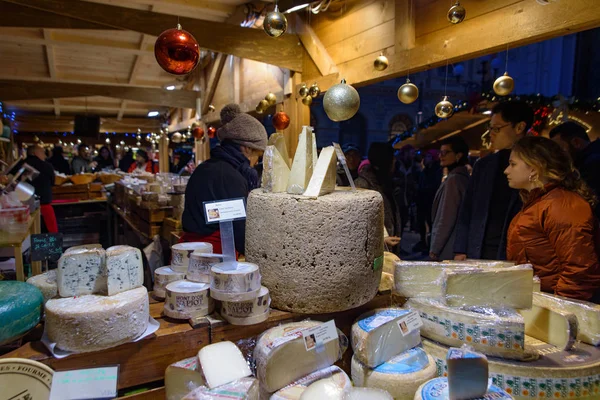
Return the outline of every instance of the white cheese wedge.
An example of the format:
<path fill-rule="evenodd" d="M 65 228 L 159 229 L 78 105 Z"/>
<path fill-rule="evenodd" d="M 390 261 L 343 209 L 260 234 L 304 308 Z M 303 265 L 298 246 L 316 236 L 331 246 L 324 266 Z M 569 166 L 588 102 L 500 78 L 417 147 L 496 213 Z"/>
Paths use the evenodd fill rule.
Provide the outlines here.
<path fill-rule="evenodd" d="M 288 183 L 287 192 L 291 194 L 302 195 L 308 185 L 313 172 L 313 164 L 316 160 L 314 137 L 312 127 L 304 126 L 302 131 L 299 136 L 298 144 L 292 165 Z"/>
<path fill-rule="evenodd" d="M 344 393 L 343 400 L 394 400 L 391 394 L 386 391 L 380 389 L 368 388 L 354 388 Z"/>
<path fill-rule="evenodd" d="M 133 289 L 142 286 L 144 281 L 143 263 L 141 251 L 139 249 L 129 246 L 116 246 L 106 250 L 106 256 L 107 284 L 108 295 L 111 296 L 124 291 Z"/>
<path fill-rule="evenodd" d="M 199 351 L 198 356 L 199 361 L 208 386 L 211 389 L 237 380 L 252 375 L 251 371 L 239 348 L 232 342 L 226 341 L 209 345 L 204 347 Z"/>
<path fill-rule="evenodd" d="M 154 280 L 153 295 L 159 298 L 164 299 L 166 295 L 166 286 L 170 283 L 176 281 L 185 279 L 185 274 L 171 270 L 170 266 L 164 266 L 156 269 L 154 273 Z"/>
<path fill-rule="evenodd" d="M 209 284 L 193 282 L 183 280 L 169 283 L 166 287 L 166 296 L 163 311 L 166 316 L 177 319 L 188 319 L 194 317 L 208 315 L 214 310 L 214 304 L 209 294 Z"/>
<path fill-rule="evenodd" d="M 541 281 L 538 276 L 534 276 L 533 281 L 533 292 L 541 292 Z"/>
<path fill-rule="evenodd" d="M 420 386 L 414 396 L 414 400 L 454 400 L 449 393 L 448 381 L 447 378 L 440 377 L 431 380 Z M 498 387 L 493 385 L 490 385 L 486 394 L 485 395 L 476 399 L 477 400 L 514 400 L 514 397 Z"/>
<path fill-rule="evenodd" d="M 80 249 L 69 252 L 62 255 L 58 262 L 57 275 L 57 279 L 58 291 L 61 297 L 70 297 L 91 294 L 107 294 L 107 279 L 105 264 L 105 250 L 95 248 L 93 249 Z"/>
<path fill-rule="evenodd" d="M 259 400 L 259 387 L 257 379 L 250 377 L 246 377 L 212 389 L 205 387 L 199 387 L 184 397 L 182 400 Z"/>
<path fill-rule="evenodd" d="M 481 397 L 486 394 L 488 386 L 488 361 L 485 355 L 463 348 L 450 348 L 447 355 L 446 361 L 448 372 L 448 380 L 449 394 L 451 399 L 462 400 L 472 399 Z"/>
<path fill-rule="evenodd" d="M 472 267 L 472 265 L 467 264 L 409 261 L 399 261 L 395 263 L 394 277 L 395 291 L 398 295 L 408 298 L 422 297 L 431 298 L 442 298 L 444 294 L 443 289 L 443 274 L 444 270 L 449 269 Z"/>
<path fill-rule="evenodd" d="M 58 296 L 57 275 L 57 271 L 55 268 L 54 270 L 50 270 L 42 274 L 30 277 L 27 281 L 27 283 L 37 287 L 41 292 L 44 298 L 44 302 L 50 299 L 54 298 Z"/>
<path fill-rule="evenodd" d="M 317 145 L 316 136 L 312 127 L 310 127 L 310 128 L 312 132 L 312 150 L 313 148 L 312 154 L 313 158 L 312 160 L 313 172 L 318 160 L 318 156 Z"/>
<path fill-rule="evenodd" d="M 165 369 L 165 378 L 164 376 L 166 400 L 180 400 L 193 390 L 206 384 L 203 376 L 198 367 L 198 359 L 196 356 L 182 360 L 170 365 Z"/>
<path fill-rule="evenodd" d="M 276 148 L 288 167 L 288 171 L 291 168 L 292 164 L 290 159 L 286 141 L 285 136 L 283 132 L 275 132 L 269 137 L 268 144 L 269 146 L 273 146 Z M 264 161 L 264 155 L 263 157 L 263 163 Z"/>
<path fill-rule="evenodd" d="M 278 391 L 269 397 L 270 400 L 299 400 L 302 394 L 310 384 L 322 379 L 329 379 L 337 385 L 345 390 L 352 388 L 352 382 L 345 372 L 335 365 L 327 368 L 322 369 L 303 377 Z"/>
<path fill-rule="evenodd" d="M 403 335 L 398 324 L 399 320 L 409 315 L 410 311 L 399 308 L 384 308 L 370 311 L 360 316 L 352 327 L 352 335 L 351 339 L 355 357 L 370 368 L 374 368 L 383 363 L 391 359 L 399 354 L 420 344 L 421 338 L 418 329 Z"/>
<path fill-rule="evenodd" d="M 534 303 L 531 309 L 527 310 L 519 310 L 525 321 L 525 332 L 527 335 L 555 346 L 561 350 L 570 350 L 575 343 L 578 333 L 578 321 L 575 315 L 562 310 L 557 309 L 552 306 L 548 307 L 541 304 L 534 299 Z"/>
<path fill-rule="evenodd" d="M 321 196 L 332 192 L 335 190 L 337 171 L 337 158 L 335 150 L 333 146 L 329 146 L 322 149 L 308 186 L 304 192 L 304 196 L 315 197 Z"/>
<path fill-rule="evenodd" d="M 275 193 L 286 192 L 290 174 L 290 168 L 278 150 L 273 146 L 267 146 L 264 153 L 263 160 L 262 189 L 266 192 Z"/>

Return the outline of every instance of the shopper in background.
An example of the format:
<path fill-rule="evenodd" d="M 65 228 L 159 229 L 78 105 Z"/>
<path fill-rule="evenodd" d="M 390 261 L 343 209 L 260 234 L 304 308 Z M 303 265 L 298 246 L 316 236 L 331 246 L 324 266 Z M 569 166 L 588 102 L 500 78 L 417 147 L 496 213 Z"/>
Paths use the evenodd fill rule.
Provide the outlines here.
<path fill-rule="evenodd" d="M 71 169 L 73 174 L 86 173 L 91 173 L 96 166 L 96 162 L 91 161 L 91 154 L 90 149 L 87 145 L 82 143 L 78 147 L 78 155 L 74 157 L 71 163 Z"/>
<path fill-rule="evenodd" d="M 122 156 L 120 160 L 119 159 L 118 167 L 121 171 L 126 172 L 127 172 L 134 161 L 133 156 L 133 151 L 130 147 L 126 152 L 122 153 Z"/>
<path fill-rule="evenodd" d="M 359 176 L 358 169 L 360 164 L 362 160 L 360 152 L 358 148 L 353 144 L 345 144 L 342 149 L 344 153 L 346 160 L 348 169 L 353 180 L 355 181 Z M 340 163 L 337 169 L 337 173 L 336 184 L 339 186 L 350 186 L 350 182 L 345 171 L 342 164 Z"/>
<path fill-rule="evenodd" d="M 397 204 L 394 189 L 395 185 L 393 179 L 395 168 L 394 150 L 389 143 L 373 142 L 369 148 L 368 157 L 370 164 L 364 167 L 361 171 L 358 178 L 355 182 L 356 187 L 378 191 L 384 199 L 384 226 L 389 236 L 384 239 L 386 245 L 391 252 L 398 253 L 398 248 L 401 238 L 401 227 L 400 210 Z"/>
<path fill-rule="evenodd" d="M 448 171 L 447 176 L 435 195 L 432 208 L 432 217 L 433 223 L 429 256 L 433 260 L 451 260 L 454 256 L 454 245 L 456 230 L 456 224 L 460 207 L 469 182 L 469 172 L 466 166 L 468 159 L 469 148 L 463 138 L 455 135 L 441 142 L 440 165 Z"/>
<path fill-rule="evenodd" d="M 96 168 L 98 170 L 108 169 L 112 169 L 111 170 L 115 168 L 115 162 L 112 156 L 111 151 L 107 146 L 102 146 L 97 157 L 93 160 L 97 163 Z"/>
<path fill-rule="evenodd" d="M 461 207 L 457 223 L 454 250 L 456 260 L 463 260 L 467 258 L 484 259 L 506 259 L 506 233 L 511 220 L 517 214 L 521 207 L 518 191 L 510 188 L 504 175 L 504 171 L 508 165 L 511 149 L 516 142 L 526 135 L 533 122 L 533 111 L 525 102 L 506 102 L 497 104 L 492 110 L 492 115 L 489 127 L 492 147 L 497 152 L 481 159 L 475 165 Z"/>
<path fill-rule="evenodd" d="M 68 162 L 65 158 L 63 148 L 60 146 L 55 146 L 52 151 L 52 156 L 47 160 L 52 166 L 56 172 L 66 175 L 71 175 L 71 170 L 70 166 Z"/>
<path fill-rule="evenodd" d="M 550 138 L 558 143 L 572 157 L 575 166 L 581 175 L 581 177 L 594 192 L 596 196 L 600 196 L 600 140 L 591 141 L 584 127 L 575 122 L 570 121 L 561 124 L 554 128 L 550 132 Z M 600 207 L 596 206 L 595 211 L 596 216 L 600 219 Z"/>
<path fill-rule="evenodd" d="M 414 201 L 419 172 L 419 167 L 415 165 L 415 149 L 410 145 L 406 145 L 396 152 L 396 165 L 394 179 L 396 187 L 395 194 L 396 202 L 399 206 L 401 219 L 401 228 L 397 235 L 401 237 L 403 231 L 409 221 L 409 211 L 411 206 Z"/>
<path fill-rule="evenodd" d="M 413 252 L 421 252 L 427 255 L 430 247 L 427 232 L 428 228 L 430 235 L 432 230 L 432 207 L 434 198 L 442 180 L 442 170 L 439 163 L 439 151 L 432 149 L 425 152 L 423 159 L 423 169 L 419 176 L 418 186 L 416 199 L 417 213 L 417 225 L 420 238 L 420 242 L 413 247 Z"/>
<path fill-rule="evenodd" d="M 39 174 L 31 183 L 35 189 L 35 193 L 40 199 L 40 210 L 42 218 L 42 232 L 57 233 L 58 229 L 56 218 L 52 205 L 52 187 L 54 183 L 55 176 L 54 169 L 51 164 L 47 162 L 44 148 L 39 145 L 34 145 L 27 148 L 27 154 L 26 163 L 37 170 Z"/>
<path fill-rule="evenodd" d="M 186 242 L 208 242 L 212 244 L 214 252 L 221 254 L 222 250 L 219 228 L 219 224 L 206 224 L 203 202 L 240 198 L 246 198 L 251 190 L 259 187 L 258 172 L 254 169 L 267 146 L 267 133 L 263 125 L 255 118 L 242 112 L 237 104 L 229 104 L 221 110 L 221 120 L 223 124 L 216 133 L 221 144 L 211 150 L 211 158 L 197 166 L 189 180 L 185 195 L 185 207 L 182 219 L 184 234 L 181 241 Z M 235 246 L 238 253 L 245 254 L 245 221 L 235 221 L 234 226 Z"/>
<path fill-rule="evenodd" d="M 567 153 L 561 149 L 560 145 L 547 138 L 539 137 L 524 137 L 514 146 L 510 158 L 510 164 L 505 171 L 510 187 L 519 190 L 523 203 L 523 208 L 512 221 L 508 233 L 507 255 L 509 260 L 519 263 L 532 263 L 535 275 L 540 278 L 543 291 L 566 297 L 589 301 L 600 286 L 600 266 L 597 250 L 599 231 L 592 209 L 597 201 L 596 197 L 579 175 Z"/>
<path fill-rule="evenodd" d="M 150 173 L 155 174 L 159 172 L 159 168 L 158 163 L 151 159 L 146 151 L 139 148 L 136 153 L 136 162 L 132 163 L 128 170 L 129 173 Z"/>

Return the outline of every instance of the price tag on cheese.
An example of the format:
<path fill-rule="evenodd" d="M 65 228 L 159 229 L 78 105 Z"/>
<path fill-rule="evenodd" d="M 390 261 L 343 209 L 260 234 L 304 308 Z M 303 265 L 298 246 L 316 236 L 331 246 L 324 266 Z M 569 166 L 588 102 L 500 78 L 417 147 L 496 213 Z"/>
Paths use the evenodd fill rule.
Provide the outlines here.
<path fill-rule="evenodd" d="M 64 371 L 55 371 L 53 378 L 50 396 L 50 400 L 73 400 L 96 399 L 112 399 L 117 397 L 118 366 L 105 367 Z"/>
<path fill-rule="evenodd" d="M 302 335 L 305 345 L 306 351 L 311 351 L 316 349 L 317 353 L 320 349 L 324 349 L 323 345 L 331 341 L 337 339 L 338 335 L 334 319 L 330 321 L 308 329 L 302 331 Z"/>
<path fill-rule="evenodd" d="M 397 320 L 396 322 L 398 325 L 403 336 L 408 335 L 415 330 L 419 329 L 419 328 L 424 325 L 417 311 L 412 311 L 405 316 Z"/>

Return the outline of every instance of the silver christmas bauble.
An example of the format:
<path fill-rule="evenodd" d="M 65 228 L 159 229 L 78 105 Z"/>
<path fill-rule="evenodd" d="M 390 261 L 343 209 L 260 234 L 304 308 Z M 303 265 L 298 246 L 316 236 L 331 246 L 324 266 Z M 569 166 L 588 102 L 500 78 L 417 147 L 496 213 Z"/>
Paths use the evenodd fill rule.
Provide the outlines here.
<path fill-rule="evenodd" d="M 456 24 L 460 23 L 465 19 L 466 15 L 466 9 L 461 5 L 459 1 L 456 1 L 456 2 L 449 10 L 447 15 L 448 21 L 454 24 Z"/>
<path fill-rule="evenodd" d="M 313 98 L 315 98 L 319 96 L 321 92 L 319 87 L 318 87 L 317 83 L 315 83 L 310 87 L 309 91 L 309 95 Z"/>
<path fill-rule="evenodd" d="M 493 89 L 496 94 L 500 96 L 506 96 L 511 93 L 514 89 L 514 82 L 513 78 L 509 76 L 507 72 L 505 72 L 504 75 L 496 79 L 493 85 Z"/>
<path fill-rule="evenodd" d="M 360 106 L 360 97 L 356 89 L 347 84 L 345 80 L 342 80 L 342 82 L 331 87 L 326 93 L 323 100 L 323 106 L 328 117 L 333 121 L 337 122 L 347 120 L 351 118 L 357 113 Z"/>
<path fill-rule="evenodd" d="M 308 87 L 304 84 L 303 85 L 299 90 L 299 93 L 300 97 L 307 97 L 305 96 L 309 95 L 309 91 Z"/>
<path fill-rule="evenodd" d="M 412 83 L 407 79 L 406 83 L 400 87 L 397 94 L 398 98 L 402 103 L 406 104 L 410 104 L 417 100 L 419 93 L 418 87 Z"/>
<path fill-rule="evenodd" d="M 172 136 L 171 140 L 172 140 L 173 143 L 180 143 L 182 140 L 182 134 L 178 132 L 175 132 Z"/>
<path fill-rule="evenodd" d="M 279 12 L 277 4 L 274 11 L 270 12 L 266 15 L 263 23 L 263 27 L 265 31 L 269 36 L 277 38 L 284 34 L 286 32 L 288 23 L 286 18 L 284 14 Z"/>
<path fill-rule="evenodd" d="M 454 111 L 454 107 L 452 103 L 448 101 L 448 96 L 444 96 L 443 100 L 436 105 L 435 110 L 435 114 L 440 118 L 448 118 L 452 115 Z"/>

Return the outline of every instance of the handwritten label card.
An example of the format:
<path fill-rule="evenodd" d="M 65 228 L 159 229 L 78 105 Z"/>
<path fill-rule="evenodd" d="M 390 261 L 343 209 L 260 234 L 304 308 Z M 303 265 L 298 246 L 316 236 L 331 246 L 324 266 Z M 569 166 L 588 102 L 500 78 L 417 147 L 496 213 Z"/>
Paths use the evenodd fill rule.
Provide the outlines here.
<path fill-rule="evenodd" d="M 78 400 L 101 399 L 112 399 L 117 397 L 118 366 L 105 367 L 64 371 L 58 371 L 54 373 L 50 396 L 50 400 Z"/>
<path fill-rule="evenodd" d="M 46 233 L 44 234 L 31 234 L 31 259 L 34 261 L 44 261 L 46 260 L 57 261 L 63 253 L 63 233 Z"/>

